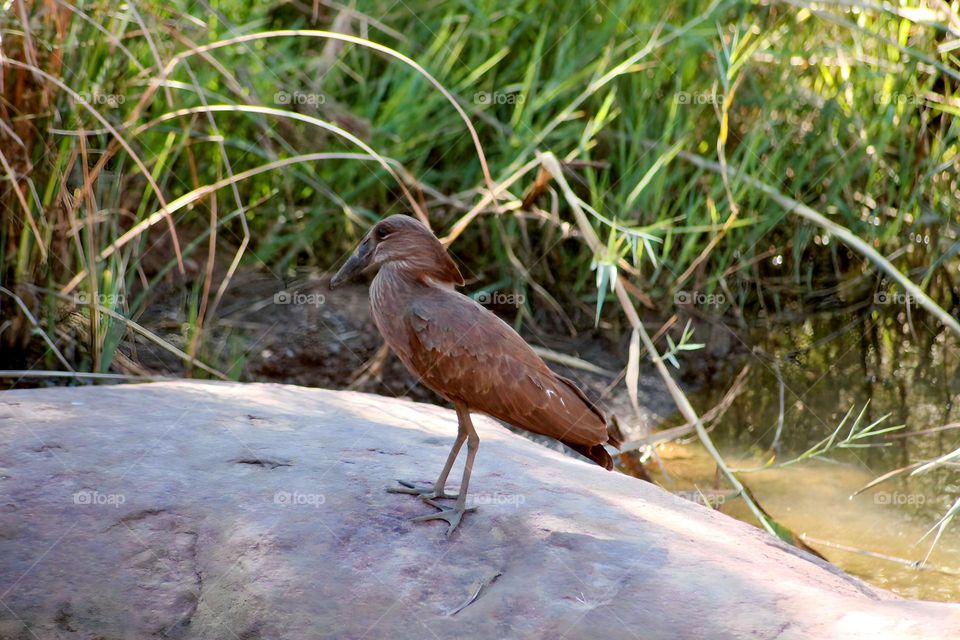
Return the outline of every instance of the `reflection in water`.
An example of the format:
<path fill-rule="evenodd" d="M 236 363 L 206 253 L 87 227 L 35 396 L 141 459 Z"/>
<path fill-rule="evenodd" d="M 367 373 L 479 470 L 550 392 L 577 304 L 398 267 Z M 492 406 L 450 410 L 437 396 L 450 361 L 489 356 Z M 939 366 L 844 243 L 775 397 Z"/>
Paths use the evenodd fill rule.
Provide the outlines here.
<path fill-rule="evenodd" d="M 719 402 L 731 380 L 745 362 L 751 363 L 750 379 L 743 392 L 713 428 L 714 441 L 732 466 L 749 470 L 771 461 L 780 416 L 779 367 L 783 385 L 784 408 L 778 462 L 796 457 L 833 432 L 853 406 L 855 416 L 868 400 L 864 425 L 890 413 L 883 426 L 906 425 L 902 430 L 870 440 L 885 446 L 832 451 L 826 460 L 813 460 L 786 467 L 740 474 L 766 510 L 776 519 L 801 535 L 912 562 L 924 559 L 933 536 L 918 541 L 960 496 L 956 463 L 915 477 L 904 473 L 856 497 L 850 495 L 881 474 L 918 462 L 933 459 L 960 447 L 960 365 L 957 340 L 918 321 L 870 314 L 856 318 L 832 316 L 807 320 L 798 325 L 770 327 L 745 333 L 749 354 L 727 362 L 723 372 L 690 397 L 702 413 Z M 909 597 L 960 601 L 960 576 L 928 570 L 938 567 L 960 572 L 960 517 L 945 532 L 924 571 L 886 559 L 808 542 L 834 563 L 872 583 Z M 726 487 L 716 482 L 715 465 L 695 441 L 685 445 L 668 445 L 660 452 L 670 479 L 658 474 L 655 479 L 671 491 L 720 488 L 719 501 Z M 747 522 L 753 519 L 740 500 L 726 499 L 720 509 Z"/>

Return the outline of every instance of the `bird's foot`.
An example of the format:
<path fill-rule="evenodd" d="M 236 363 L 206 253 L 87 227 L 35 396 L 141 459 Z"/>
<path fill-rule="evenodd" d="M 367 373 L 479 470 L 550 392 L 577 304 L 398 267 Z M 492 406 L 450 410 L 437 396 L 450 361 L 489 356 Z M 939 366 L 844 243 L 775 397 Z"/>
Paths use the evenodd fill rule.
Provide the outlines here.
<path fill-rule="evenodd" d="M 435 499 L 457 499 L 459 494 L 449 494 L 442 490 L 437 491 L 435 485 L 431 485 L 423 487 L 417 487 L 414 483 L 401 480 L 397 480 L 400 486 L 386 488 L 387 492 L 416 495 L 427 501 Z"/>
<path fill-rule="evenodd" d="M 416 517 L 411 520 L 413 522 L 423 522 L 433 520 L 444 520 L 449 524 L 446 536 L 448 539 L 459 524 L 466 513 L 477 511 L 477 507 L 464 508 L 461 504 L 451 507 L 435 503 L 432 499 L 424 500 L 441 511 L 437 513 Z"/>

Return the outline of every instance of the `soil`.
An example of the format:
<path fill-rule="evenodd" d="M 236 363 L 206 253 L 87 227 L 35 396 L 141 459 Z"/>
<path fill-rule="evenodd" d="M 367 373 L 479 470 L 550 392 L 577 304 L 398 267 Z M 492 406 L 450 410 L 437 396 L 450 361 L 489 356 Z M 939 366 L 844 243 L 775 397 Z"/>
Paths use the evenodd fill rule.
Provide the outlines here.
<path fill-rule="evenodd" d="M 206 350 L 199 358 L 206 362 L 230 363 L 225 372 L 240 380 L 284 383 L 335 389 L 349 389 L 445 405 L 446 401 L 418 383 L 395 356 L 386 349 L 370 315 L 367 282 L 351 284 L 329 291 L 325 277 L 304 274 L 288 284 L 260 271 L 244 271 L 236 276 L 217 312 L 217 320 L 206 339 Z M 627 343 L 623 341 L 614 342 L 597 331 L 586 331 L 574 337 L 523 335 L 531 344 L 582 359 L 606 372 L 598 373 L 547 362 L 556 372 L 575 380 L 607 411 L 617 415 L 624 436 L 630 438 L 644 435 L 675 413 L 675 408 L 652 367 L 642 369 L 638 392 L 642 413 L 635 416 L 622 381 L 610 388 L 626 364 Z M 171 293 L 149 307 L 140 322 L 176 346 L 185 348 L 184 330 L 187 306 L 181 287 L 171 287 Z M 189 374 L 179 357 L 139 339 L 134 353 L 126 353 L 152 374 L 178 376 Z"/>

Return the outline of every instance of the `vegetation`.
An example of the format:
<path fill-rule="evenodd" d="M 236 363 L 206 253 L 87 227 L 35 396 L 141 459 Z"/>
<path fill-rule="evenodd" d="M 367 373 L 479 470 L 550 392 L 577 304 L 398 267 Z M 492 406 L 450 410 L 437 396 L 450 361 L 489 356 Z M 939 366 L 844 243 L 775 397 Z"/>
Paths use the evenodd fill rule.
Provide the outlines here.
<path fill-rule="evenodd" d="M 370 221 L 389 213 L 419 208 L 452 241 L 467 270 L 531 295 L 529 305 L 562 314 L 541 283 L 566 281 L 565 295 L 589 301 L 598 298 L 591 263 L 604 278 L 624 273 L 645 301 L 669 308 L 677 291 L 721 292 L 729 309 L 780 308 L 798 295 L 870 274 L 853 295 L 872 299 L 878 279 L 871 266 L 820 228 L 804 222 L 743 178 L 754 179 L 816 210 L 878 250 L 949 311 L 956 312 L 958 178 L 956 12 L 925 8 L 744 2 L 680 3 L 664 12 L 652 3 L 573 3 L 553 8 L 525 2 L 417 6 L 374 3 L 361 11 L 326 2 L 310 7 L 296 3 L 142 3 L 24 3 L 17 0 L 4 13 L 3 192 L 3 286 L 27 296 L 51 339 L 63 312 L 57 294 L 97 302 L 130 320 L 140 316 L 158 279 L 195 262 L 198 309 L 186 352 L 201 352 L 203 320 L 216 317 L 216 304 L 230 278 L 206 282 L 210 252 L 234 252 L 240 265 L 255 264 L 283 274 L 298 265 L 333 266 Z M 538 153 L 554 153 L 608 249 L 599 256 L 577 240 L 567 206 L 539 170 Z M 339 30 L 409 56 L 451 93 L 475 125 L 498 197 L 492 202 L 475 145 L 457 112 L 425 75 L 377 49 L 285 29 Z M 90 353 L 82 368 L 106 373 L 126 326 L 89 303 Z M 728 178 L 683 159 L 705 157 L 731 170 Z M 21 322 L 18 333 L 4 332 L 4 340 L 26 341 L 33 326 Z M 145 278 L 144 261 L 163 262 Z M 45 366 L 60 367 L 48 349 Z"/>

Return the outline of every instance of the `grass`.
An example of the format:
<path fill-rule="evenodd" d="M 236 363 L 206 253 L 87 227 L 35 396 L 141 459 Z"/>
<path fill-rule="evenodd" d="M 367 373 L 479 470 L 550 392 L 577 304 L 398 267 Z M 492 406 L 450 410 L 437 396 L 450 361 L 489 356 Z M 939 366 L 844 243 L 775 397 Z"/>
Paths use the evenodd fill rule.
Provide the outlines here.
<path fill-rule="evenodd" d="M 184 252 L 173 229 L 201 230 L 221 242 L 189 247 L 186 258 L 209 264 L 214 251 L 233 250 L 226 279 L 204 285 L 207 319 L 240 264 L 264 266 L 282 275 L 297 266 L 332 267 L 371 221 L 394 211 L 418 211 L 452 242 L 467 271 L 533 296 L 520 322 L 539 305 L 555 313 L 576 299 L 603 304 L 590 270 L 615 267 L 660 308 L 668 305 L 677 290 L 723 291 L 736 309 L 787 305 L 805 291 L 873 269 L 832 234 L 798 220 L 757 184 L 764 185 L 817 211 L 882 255 L 951 313 L 957 308 L 957 124 L 956 26 L 944 12 L 863 7 L 812 9 L 798 3 L 692 2 L 673 6 L 665 16 L 657 7 L 628 2 L 535 10 L 531 3 L 425 6 L 416 12 L 377 2 L 362 12 L 325 6 L 316 17 L 293 2 L 251 9 L 225 1 L 206 14 L 190 3 L 145 3 L 140 9 L 103 2 L 24 9 L 15 1 L 5 16 L 4 188 L 3 285 L 16 290 L 27 282 L 50 292 L 127 301 L 112 307 L 131 320 L 141 314 L 156 280 L 143 276 L 142 261 L 153 250 L 165 263 L 161 273 L 182 272 Z M 520 204 L 537 171 L 536 154 L 549 151 L 558 157 L 609 250 L 597 256 L 562 225 L 569 217 L 550 181 Z M 80 367 L 107 373 L 106 344 L 112 323 L 91 306 L 90 360 Z M 52 338 L 58 305 L 41 292 L 44 321 Z M 539 282 L 571 282 L 562 305 Z M 321 32 L 289 31 L 334 25 L 348 34 L 335 41 Z M 713 158 L 721 175 L 685 160 L 690 157 Z M 495 199 L 485 196 L 511 178 L 515 181 Z M 318 156 L 318 150 L 371 156 Z M 211 212 L 235 209 L 226 221 Z M 190 340 L 194 355 L 202 350 L 202 340 Z M 562 15 L 570 27 L 551 28 Z"/>

